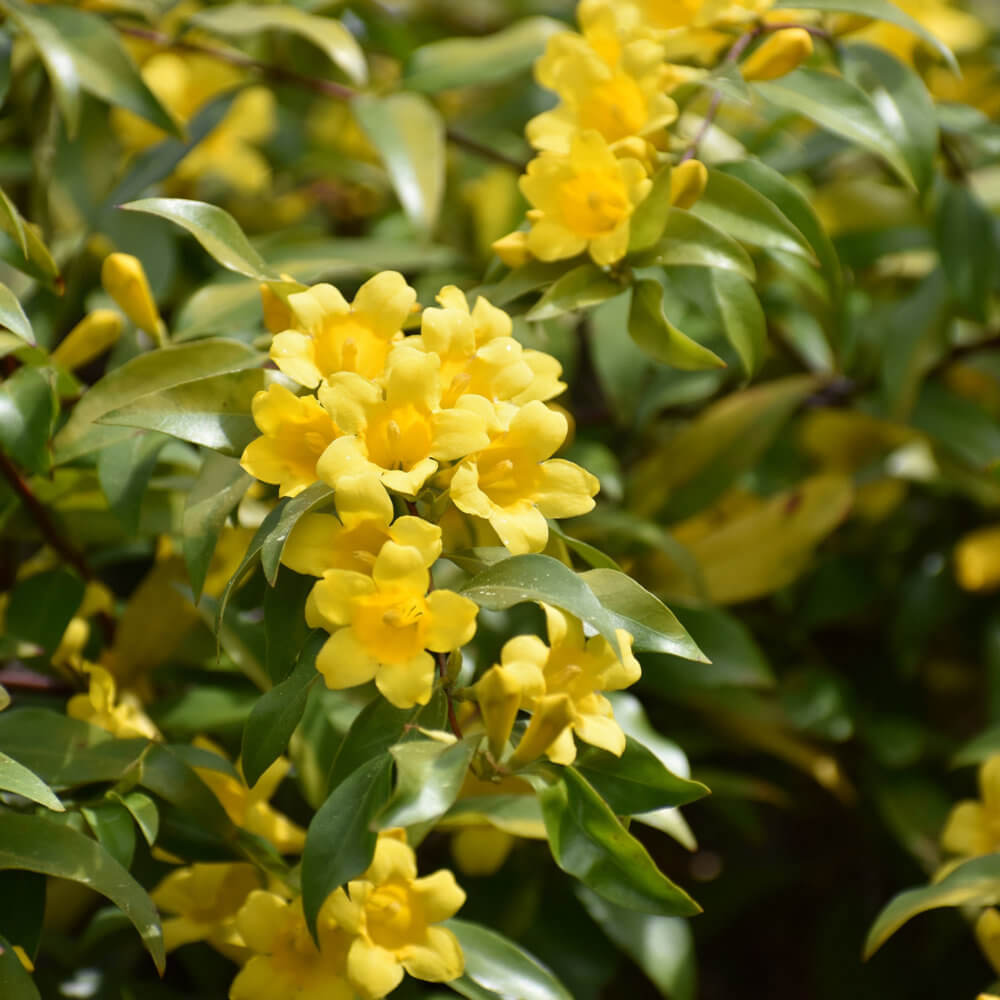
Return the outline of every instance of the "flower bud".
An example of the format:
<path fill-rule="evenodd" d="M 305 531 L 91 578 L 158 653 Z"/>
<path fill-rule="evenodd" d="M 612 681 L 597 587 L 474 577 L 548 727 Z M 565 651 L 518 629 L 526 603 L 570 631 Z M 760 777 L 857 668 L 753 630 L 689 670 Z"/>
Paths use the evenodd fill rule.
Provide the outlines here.
<path fill-rule="evenodd" d="M 749 81 L 763 81 L 775 79 L 792 71 L 813 52 L 813 42 L 810 34 L 804 28 L 786 28 L 778 31 L 768 37 L 741 65 L 741 71 L 744 78 Z"/>
<path fill-rule="evenodd" d="M 571 723 L 573 718 L 573 704 L 571 698 L 565 694 L 543 696 L 537 699 L 534 712 L 528 726 L 508 764 L 515 768 L 525 766 L 544 754 L 548 749 Z"/>
<path fill-rule="evenodd" d="M 79 368 L 102 354 L 117 342 L 123 330 L 123 319 L 117 311 L 109 309 L 97 309 L 90 313 L 72 329 L 51 354 L 51 361 L 69 370 Z"/>
<path fill-rule="evenodd" d="M 681 209 L 687 209 L 699 199 L 707 186 L 708 174 L 706 166 L 700 161 L 696 159 L 689 159 L 676 165 L 672 170 L 670 178 L 670 201 L 672 206 Z"/>
<path fill-rule="evenodd" d="M 259 285 L 264 323 L 269 332 L 277 334 L 294 327 L 293 315 L 287 300 L 290 294 L 305 291 L 306 287 L 287 274 L 282 274 L 280 281 L 265 282 Z"/>
<path fill-rule="evenodd" d="M 488 739 L 489 750 L 495 760 L 500 762 L 515 721 L 521 700 L 521 687 L 513 673 L 502 666 L 496 665 L 489 669 L 475 686 L 476 695 Z"/>
<path fill-rule="evenodd" d="M 105 258 L 102 268 L 102 283 L 108 293 L 136 326 L 158 339 L 163 334 L 163 325 L 151 292 L 146 275 L 140 261 L 132 255 L 116 252 Z"/>
<path fill-rule="evenodd" d="M 527 246 L 528 233 L 523 231 L 515 231 L 495 241 L 491 245 L 493 250 L 503 263 L 513 270 L 525 265 L 532 258 Z"/>

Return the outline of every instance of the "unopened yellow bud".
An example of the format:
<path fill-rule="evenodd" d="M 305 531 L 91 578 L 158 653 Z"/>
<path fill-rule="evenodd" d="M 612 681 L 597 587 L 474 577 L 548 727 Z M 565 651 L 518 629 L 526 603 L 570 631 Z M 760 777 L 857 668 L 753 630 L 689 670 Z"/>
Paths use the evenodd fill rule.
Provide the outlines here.
<path fill-rule="evenodd" d="M 497 665 L 489 669 L 475 686 L 476 696 L 487 735 L 489 750 L 495 760 L 500 761 L 514 724 L 521 701 L 521 687 L 513 673 L 504 667 Z"/>
<path fill-rule="evenodd" d="M 145 272 L 139 259 L 129 254 L 115 252 L 105 258 L 102 268 L 102 283 L 105 289 L 135 325 L 155 337 L 162 338 L 163 324 L 153 298 Z"/>
<path fill-rule="evenodd" d="M 504 831 L 488 826 L 475 826 L 460 830 L 452 838 L 450 847 L 452 856 L 459 870 L 465 875 L 482 877 L 494 874 L 504 863 L 515 843 L 515 837 Z"/>
<path fill-rule="evenodd" d="M 680 163 L 673 168 L 670 178 L 670 200 L 673 207 L 687 209 L 699 199 L 707 186 L 708 174 L 707 167 L 698 159 L 689 159 Z"/>
<path fill-rule="evenodd" d="M 122 332 L 124 324 L 121 316 L 117 311 L 109 309 L 97 309 L 90 313 L 74 327 L 52 352 L 51 358 L 53 362 L 69 370 L 79 368 L 99 356 L 116 343 Z"/>
<path fill-rule="evenodd" d="M 782 76 L 792 71 L 813 52 L 812 36 L 804 28 L 786 28 L 778 31 L 771 35 L 749 56 L 741 66 L 742 74 L 745 80 L 762 81 L 771 80 Z"/>
<path fill-rule="evenodd" d="M 525 265 L 532 258 L 527 246 L 528 233 L 523 231 L 515 231 L 495 241 L 491 245 L 493 250 L 503 263 L 513 270 Z"/>
<path fill-rule="evenodd" d="M 573 719 L 573 704 L 571 698 L 565 694 L 542 696 L 536 700 L 534 713 L 524 734 L 509 762 L 513 768 L 525 766 L 544 754 L 548 749 L 571 723 Z"/>
<path fill-rule="evenodd" d="M 984 591 L 993 589 L 1000 585 L 1000 525 L 994 525 L 966 534 L 955 546 L 955 572 L 959 585 L 964 589 L 971 591 Z"/>

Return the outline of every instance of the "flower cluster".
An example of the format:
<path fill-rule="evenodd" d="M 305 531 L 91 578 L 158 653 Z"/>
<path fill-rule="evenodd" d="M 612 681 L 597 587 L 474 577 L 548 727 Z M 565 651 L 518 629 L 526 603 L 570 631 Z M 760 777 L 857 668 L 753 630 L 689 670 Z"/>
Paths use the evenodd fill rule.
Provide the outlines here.
<path fill-rule="evenodd" d="M 241 463 L 255 478 L 277 485 L 282 496 L 294 497 L 317 481 L 334 488 L 337 514 L 315 513 L 301 517 L 287 542 L 282 560 L 293 570 L 319 578 L 306 604 L 307 623 L 331 633 L 316 662 L 329 688 L 340 689 L 373 680 L 384 696 L 399 708 L 428 702 L 434 682 L 434 654 L 448 654 L 470 641 L 475 632 L 477 607 L 464 596 L 433 586 L 430 570 L 443 548 L 441 527 L 419 515 L 418 498 L 439 510 L 449 508 L 488 527 L 513 554 L 541 551 L 548 541 L 547 517 L 569 517 L 591 510 L 598 480 L 574 463 L 552 457 L 567 438 L 566 416 L 546 403 L 563 389 L 558 361 L 544 353 L 526 349 L 513 337 L 510 317 L 480 297 L 471 311 L 461 290 L 446 286 L 438 296 L 439 307 L 424 309 L 418 335 L 403 335 L 417 296 L 397 272 L 382 272 L 363 284 L 351 304 L 327 283 L 282 297 L 269 288 L 265 294 L 266 316 L 275 333 L 270 355 L 281 372 L 307 392 L 300 396 L 278 382 L 256 395 L 251 408 L 261 435 L 245 449 Z"/>

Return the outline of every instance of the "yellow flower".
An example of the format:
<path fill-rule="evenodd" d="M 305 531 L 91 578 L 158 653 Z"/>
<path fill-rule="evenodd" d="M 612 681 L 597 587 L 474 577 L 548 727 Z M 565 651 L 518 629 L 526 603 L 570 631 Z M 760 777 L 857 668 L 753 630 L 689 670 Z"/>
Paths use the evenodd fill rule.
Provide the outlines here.
<path fill-rule="evenodd" d="M 571 721 L 547 747 L 548 758 L 559 764 L 571 764 L 576 754 L 573 733 L 586 742 L 618 755 L 625 750 L 625 736 L 614 718 L 612 704 L 599 692 L 621 690 L 636 682 L 641 674 L 641 669 L 631 650 L 632 638 L 624 629 L 615 630 L 624 658 L 620 658 L 605 638 L 597 636 L 586 639 L 580 621 L 559 609 L 543 604 L 547 622 L 549 646 L 535 635 L 516 636 L 504 645 L 501 655 L 501 665 L 517 677 L 522 689 L 522 708 L 535 712 L 541 704 L 554 711 L 554 697 L 565 696 L 569 701 Z"/>
<path fill-rule="evenodd" d="M 456 468 L 450 484 L 450 497 L 460 511 L 488 520 L 504 545 L 514 554 L 541 551 L 548 539 L 547 517 L 561 518 L 579 515 L 592 510 L 599 484 L 596 478 L 573 462 L 549 458 L 564 442 L 568 429 L 566 417 L 536 400 L 518 409 L 510 408 L 506 429 L 497 434 L 487 448 L 463 460 Z"/>
<path fill-rule="evenodd" d="M 336 924 L 329 899 L 321 908 L 317 922 L 318 949 L 307 928 L 300 899 L 290 903 L 275 893 L 257 889 L 251 893 L 237 915 L 236 926 L 247 947 L 255 953 L 234 979 L 229 992 L 229 1000 L 356 1000 L 355 993 L 345 976 L 347 955 L 352 938 Z"/>
<path fill-rule="evenodd" d="M 390 353 L 380 385 L 354 373 L 342 372 L 333 376 L 320 390 L 319 397 L 345 435 L 332 442 L 317 464 L 318 477 L 335 488 L 342 476 L 363 474 L 378 478 L 385 488 L 414 497 L 438 467 L 438 460 L 456 460 L 487 445 L 486 417 L 492 415 L 492 405 L 482 397 L 463 396 L 455 408 L 441 409 L 440 361 L 437 355 L 425 353 L 402 343 Z"/>
<path fill-rule="evenodd" d="M 525 135 L 536 149 L 565 153 L 569 151 L 573 137 L 582 130 L 595 130 L 612 146 L 631 137 L 646 137 L 660 131 L 677 118 L 677 106 L 665 92 L 669 71 L 664 63 L 661 47 L 648 40 L 636 40 L 619 47 L 618 57 L 611 66 L 589 46 L 585 37 L 566 31 L 550 38 L 545 53 L 536 65 L 536 76 L 540 84 L 558 94 L 562 102 L 555 110 L 542 113 L 527 123 Z"/>
<path fill-rule="evenodd" d="M 546 400 L 562 392 L 566 385 L 559 380 L 562 368 L 556 359 L 543 352 L 524 349 L 512 336 L 512 321 L 506 313 L 479 296 L 471 313 L 464 293 L 454 286 L 445 286 L 436 298 L 442 308 L 429 308 L 423 311 L 421 335 L 407 339 L 407 345 L 436 355 L 440 358 L 441 406 L 454 406 L 463 395 L 474 394 L 494 402 L 507 401 L 522 403 L 534 399 Z"/>
<path fill-rule="evenodd" d="M 942 847 L 948 852 L 966 857 L 973 857 L 991 853 L 1000 849 L 1000 755 L 993 755 L 979 769 L 980 801 L 964 800 L 955 805 L 949 815 L 941 837 Z"/>
<path fill-rule="evenodd" d="M 443 869 L 422 878 L 417 877 L 416 858 L 411 847 L 393 831 L 379 835 L 372 864 L 361 878 L 350 882 L 347 893 L 341 888 L 328 901 L 333 916 L 344 929 L 356 935 L 347 954 L 347 976 L 363 1000 L 383 997 L 399 985 L 405 971 L 416 978 L 433 982 L 447 982 L 460 976 L 464 970 L 464 958 L 459 943 L 452 932 L 435 924 L 454 915 L 463 904 L 466 896 L 450 871 Z"/>
<path fill-rule="evenodd" d="M 147 277 L 140 261 L 132 255 L 117 252 L 107 255 L 102 264 L 101 280 L 105 289 L 134 324 L 151 335 L 160 336 L 164 328 L 149 286 Z"/>
<path fill-rule="evenodd" d="M 522 267 L 532 259 L 527 243 L 528 237 L 528 232 L 518 230 L 507 234 L 496 240 L 491 244 L 491 248 L 504 265 L 512 269 L 516 269 Z"/>
<path fill-rule="evenodd" d="M 739 67 L 745 80 L 762 81 L 775 79 L 789 73 L 813 53 L 812 36 L 804 28 L 788 28 L 776 32 L 768 36 L 762 44 L 758 46 Z"/>
<path fill-rule="evenodd" d="M 897 5 L 916 20 L 949 48 L 958 52 L 972 50 L 984 44 L 988 37 L 988 29 L 980 20 L 970 13 L 962 10 L 949 0 L 898 0 Z M 884 21 L 874 20 L 861 30 L 851 33 L 851 38 L 864 41 L 885 48 L 903 61 L 913 63 L 916 53 L 927 45 L 920 38 L 904 28 Z"/>
<path fill-rule="evenodd" d="M 307 514 L 299 519 L 287 541 L 281 557 L 282 563 L 299 573 L 320 577 L 329 569 L 341 569 L 370 574 L 379 551 L 387 540 L 418 549 L 429 567 L 442 551 L 441 528 L 417 516 L 404 516 L 393 521 L 393 505 L 385 491 L 377 481 L 365 476 L 345 476 L 338 480 L 336 495 L 337 517 L 330 514 Z"/>
<path fill-rule="evenodd" d="M 338 434 L 338 429 L 327 410 L 312 396 L 297 397 L 284 386 L 276 383 L 255 394 L 252 403 L 253 418 L 262 435 L 247 446 L 241 458 L 241 466 L 258 480 L 279 485 L 280 496 L 296 496 L 317 480 L 317 463 L 326 448 Z"/>
<path fill-rule="evenodd" d="M 248 956 L 236 928 L 236 915 L 250 893 L 261 887 L 261 875 L 251 863 L 221 863 L 200 863 L 176 870 L 167 875 L 153 891 L 151 896 L 158 909 L 176 915 L 163 921 L 164 943 L 168 951 L 191 942 L 205 940 L 229 957 L 239 961 Z"/>
<path fill-rule="evenodd" d="M 956 577 L 961 587 L 970 591 L 988 591 L 1000 586 L 1000 525 L 991 525 L 966 534 L 956 544 L 954 552 Z"/>
<path fill-rule="evenodd" d="M 290 763 L 280 756 L 261 776 L 251 789 L 242 778 L 238 780 L 229 774 L 209 768 L 195 768 L 198 775 L 213 792 L 235 825 L 268 841 L 282 854 L 301 852 L 305 841 L 305 831 L 269 805 L 269 801 L 290 769 Z M 194 739 L 194 745 L 226 757 L 223 750 L 203 738 Z"/>
<path fill-rule="evenodd" d="M 975 936 L 982 952 L 998 975 L 1000 975 L 1000 912 L 994 907 L 985 908 L 978 918 L 975 927 Z M 985 997 L 989 1000 L 996 1000 L 983 993 L 979 1000 Z"/>
<path fill-rule="evenodd" d="M 387 540 L 376 558 L 371 575 L 343 569 L 328 570 L 311 591 L 306 607 L 306 620 L 310 627 L 323 627 L 333 632 L 319 653 L 316 665 L 330 689 L 348 688 L 374 679 L 381 693 L 397 707 L 405 708 L 428 702 L 434 682 L 434 659 L 427 650 L 444 653 L 460 648 L 475 635 L 477 607 L 472 601 L 453 592 L 436 589 L 429 593 L 430 577 L 425 552 Z"/>
<path fill-rule="evenodd" d="M 51 353 L 51 361 L 69 370 L 79 368 L 98 357 L 116 343 L 122 332 L 124 324 L 121 315 L 113 309 L 96 309 L 91 312 L 73 328 Z"/>
<path fill-rule="evenodd" d="M 628 158 L 617 159 L 599 132 L 588 130 L 573 136 L 568 153 L 546 153 L 530 162 L 520 182 L 522 192 L 533 207 L 527 215 L 533 226 L 528 235 L 528 249 L 537 258 L 548 261 L 572 257 L 587 250 L 597 265 L 607 266 L 621 259 L 628 249 L 629 219 L 636 205 L 644 199 L 652 184 L 639 160 Z"/>
<path fill-rule="evenodd" d="M 517 838 L 506 832 L 485 824 L 467 826 L 457 831 L 452 837 L 450 843 L 450 851 L 457 867 L 463 874 L 471 876 L 487 876 L 493 874 L 501 868 L 515 845 Z"/>
<path fill-rule="evenodd" d="M 111 732 L 117 738 L 146 738 L 152 740 L 161 739 L 160 734 L 155 725 L 146 715 L 138 698 L 131 691 L 118 694 L 116 683 L 111 673 L 105 668 L 95 664 L 84 664 L 83 669 L 90 676 L 89 693 L 71 696 L 65 711 L 69 717 L 82 720 Z"/>
<path fill-rule="evenodd" d="M 302 385 L 313 388 L 339 371 L 355 372 L 367 378 L 373 378 L 381 374 L 392 344 L 402 337 L 401 327 L 416 301 L 416 293 L 397 272 L 385 270 L 361 285 L 351 305 L 333 285 L 321 284 L 288 297 L 292 328 L 279 333 L 273 339 L 270 354 L 279 369 Z"/>

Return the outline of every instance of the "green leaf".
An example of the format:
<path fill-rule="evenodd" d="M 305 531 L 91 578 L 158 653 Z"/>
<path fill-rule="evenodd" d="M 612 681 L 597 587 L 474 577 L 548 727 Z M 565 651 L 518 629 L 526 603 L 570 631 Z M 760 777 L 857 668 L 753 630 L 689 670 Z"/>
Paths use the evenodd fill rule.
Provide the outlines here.
<path fill-rule="evenodd" d="M 377 835 L 369 826 L 390 795 L 392 758 L 385 752 L 367 762 L 336 787 L 316 813 L 309 826 L 302 858 L 302 891 L 303 909 L 307 923 L 314 936 L 318 914 L 327 897 L 334 891 L 365 872 L 373 858 Z"/>
<path fill-rule="evenodd" d="M 228 269 L 259 281 L 278 280 L 278 275 L 272 272 L 251 244 L 233 217 L 217 206 L 193 200 L 162 198 L 148 198 L 122 205 L 125 210 L 142 212 L 162 217 L 186 229 L 219 264 Z"/>
<path fill-rule="evenodd" d="M 657 756 L 636 739 L 627 736 L 626 749 L 620 757 L 595 747 L 588 747 L 578 754 L 573 766 L 617 815 L 628 816 L 660 809 L 684 805 L 710 794 L 706 785 L 673 774 Z"/>
<path fill-rule="evenodd" d="M 328 638 L 326 632 L 321 632 L 312 638 L 302 651 L 292 672 L 284 681 L 262 695 L 252 710 L 244 728 L 242 742 L 242 767 L 248 786 L 254 786 L 265 771 L 285 750 L 290 739 L 304 712 L 309 689 L 320 676 L 315 669 L 316 656 Z"/>
<path fill-rule="evenodd" d="M 260 435 L 251 412 L 251 404 L 255 395 L 275 383 L 287 385 L 287 379 L 279 373 L 263 369 L 250 369 L 185 382 L 138 397 L 127 405 L 110 411 L 99 418 L 99 423 L 117 426 L 139 427 L 160 432 L 235 457 L 241 456 L 245 448 Z"/>
<path fill-rule="evenodd" d="M 314 15 L 290 5 L 261 6 L 242 3 L 231 3 L 222 7 L 210 8 L 196 12 L 189 18 L 190 22 L 211 32 L 227 37 L 248 35 L 275 30 L 288 31 L 308 40 L 319 48 L 358 86 L 365 86 L 369 80 L 364 53 L 352 34 L 337 19 Z"/>
<path fill-rule="evenodd" d="M 13 868 L 0 871 L 0 896 L 5 899 L 17 901 L 17 905 L 0 908 L 0 938 L 11 944 L 19 945 L 32 960 L 36 958 L 42 934 L 47 892 L 47 878 L 39 873 Z M 0 990 L 0 997 L 8 995 Z"/>
<path fill-rule="evenodd" d="M 626 574 L 612 569 L 598 568 L 581 573 L 581 577 L 606 610 L 633 638 L 633 647 L 636 651 L 670 653 L 689 660 L 708 662 L 706 657 L 672 612 L 655 596 Z"/>
<path fill-rule="evenodd" d="M 12 948 L 4 938 L 0 938 L 0 995 L 7 1000 L 42 1000 L 41 995 L 31 976 L 24 967 L 17 955 Z"/>
<path fill-rule="evenodd" d="M 50 465 L 49 439 L 56 414 L 56 402 L 50 370 L 26 365 L 16 371 L 0 385 L 0 446 L 14 462 L 33 474 L 47 472 Z"/>
<path fill-rule="evenodd" d="M 26 228 L 19 211 L 6 193 L 0 187 L 0 228 L 10 236 L 17 244 L 26 259 L 29 255 Z"/>
<path fill-rule="evenodd" d="M 32 15 L 47 24 L 58 35 L 62 48 L 69 54 L 80 88 L 113 105 L 123 107 L 146 119 L 170 134 L 180 135 L 177 124 L 146 84 L 117 33 L 105 19 L 96 14 L 62 5 L 32 6 Z M 23 5 L 18 1 L 16 14 L 12 0 L 6 0 L 4 6 L 11 4 L 11 16 L 24 18 Z M 76 129 L 68 127 L 71 136 Z M 71 126 L 72 119 L 68 118 L 67 125 Z"/>
<path fill-rule="evenodd" d="M 651 279 L 643 279 L 634 284 L 631 294 L 631 303 L 628 319 L 628 332 L 634 342 L 647 354 L 658 361 L 684 371 L 693 371 L 725 367 L 726 363 L 713 352 L 677 329 L 664 314 L 662 305 L 663 289 L 659 282 Z"/>
<path fill-rule="evenodd" d="M 131 814 L 123 805 L 114 801 L 105 801 L 91 806 L 82 806 L 80 810 L 101 846 L 120 864 L 125 868 L 130 867 L 134 853 L 136 840 L 135 827 Z"/>
<path fill-rule="evenodd" d="M 257 366 L 261 363 L 261 355 L 240 341 L 220 339 L 207 339 L 192 343 L 176 345 L 139 355 L 106 375 L 86 392 L 74 408 L 70 418 L 54 439 L 54 464 L 63 464 L 132 435 L 131 430 L 98 424 L 101 417 L 115 409 L 125 407 L 141 397 L 172 386 L 218 374 L 239 371 Z"/>
<path fill-rule="evenodd" d="M 699 906 L 682 890 L 660 872 L 641 843 L 629 834 L 587 781 L 571 766 L 543 778 L 537 775 L 525 775 L 535 787 L 541 806 L 552 855 L 559 867 L 585 884 L 600 896 L 626 908 L 668 916 L 691 916 L 701 911 Z"/>
<path fill-rule="evenodd" d="M 967 906 L 988 906 L 1000 903 L 1000 854 L 994 853 L 964 861 L 938 881 L 926 886 L 903 891 L 894 897 L 879 913 L 869 931 L 864 950 L 864 958 L 870 958 L 891 935 L 914 916 L 935 908 Z"/>
<path fill-rule="evenodd" d="M 906 184 L 913 188 L 917 186 L 909 164 L 895 136 L 886 126 L 868 95 L 856 85 L 843 78 L 814 69 L 798 69 L 776 80 L 752 83 L 753 88 L 766 100 L 781 108 L 798 113 L 810 119 L 822 128 L 881 157 Z"/>
<path fill-rule="evenodd" d="M 0 789 L 14 793 L 42 805 L 55 812 L 64 812 L 65 808 L 46 783 L 29 769 L 5 753 L 0 752 Z"/>
<path fill-rule="evenodd" d="M 942 269 L 952 295 L 963 311 L 981 322 L 985 322 L 1000 255 L 993 214 L 967 185 L 942 179 L 939 197 L 934 217 L 934 232 Z"/>
<path fill-rule="evenodd" d="M 396 764 L 396 784 L 392 796 L 375 818 L 374 825 L 379 829 L 414 826 L 435 821 L 445 814 L 458 797 L 472 759 L 482 740 L 481 734 L 474 734 L 451 744 L 431 739 L 414 740 L 391 747 L 390 751 Z"/>
<path fill-rule="evenodd" d="M 443 39 L 418 47 L 410 56 L 401 86 L 407 90 L 432 93 L 457 87 L 478 86 L 498 83 L 529 70 L 544 50 L 548 39 L 557 33 L 565 31 L 565 24 L 552 18 L 537 16 L 522 19 L 500 30 L 481 37 L 464 37 Z"/>
<path fill-rule="evenodd" d="M 206 574 L 216 547 L 218 538 L 230 514 L 238 505 L 254 480 L 250 474 L 244 471 L 235 459 L 216 453 L 209 453 L 205 458 L 201 472 L 188 494 L 182 522 L 184 555 L 195 601 L 200 599 Z"/>
<path fill-rule="evenodd" d="M 5 101 L 10 90 L 12 53 L 13 47 L 10 35 L 6 32 L 0 32 L 0 108 Z"/>
<path fill-rule="evenodd" d="M 263 628 L 266 643 L 265 666 L 273 683 L 279 684 L 289 676 L 311 631 L 305 620 L 305 607 L 308 596 L 316 582 L 314 578 L 298 574 L 285 567 L 279 575 L 276 583 L 265 592 L 263 603 Z"/>
<path fill-rule="evenodd" d="M 146 433 L 138 431 L 122 441 L 113 443 L 100 451 L 97 462 L 98 479 L 111 509 L 129 532 L 135 533 L 138 528 L 142 500 L 159 457 L 159 453 L 169 440 L 167 436 L 152 432 Z"/>
<path fill-rule="evenodd" d="M 483 994 L 469 986 L 469 982 L 503 1000 L 572 1000 L 572 995 L 548 968 L 513 942 L 488 927 L 453 918 L 443 923 L 457 937 L 465 957 L 465 975 L 447 984 L 455 991 L 474 1000 L 478 1000 Z"/>
<path fill-rule="evenodd" d="M 602 269 L 588 262 L 566 273 L 557 279 L 526 315 L 526 319 L 533 321 L 545 320 L 569 312 L 588 309 L 620 294 L 625 290 L 623 285 L 606 275 Z"/>
<path fill-rule="evenodd" d="M 505 559 L 483 570 L 458 591 L 483 607 L 494 611 L 505 610 L 517 604 L 531 601 L 548 603 L 564 610 L 593 626 L 609 643 L 613 649 L 620 652 L 616 632 L 617 624 L 614 616 L 605 609 L 586 583 L 583 577 L 552 557 L 535 554 L 525 554 Z"/>
<path fill-rule="evenodd" d="M 18 300 L 7 286 L 0 282 L 0 325 L 8 329 L 29 344 L 35 345 L 36 341 L 32 327 Z"/>
<path fill-rule="evenodd" d="M 732 238 L 741 242 L 766 249 L 779 250 L 815 261 L 815 254 L 807 239 L 770 199 L 750 185 L 715 168 L 709 168 L 706 189 L 689 211 Z"/>
<path fill-rule="evenodd" d="M 959 72 L 957 61 L 949 48 L 928 29 L 912 16 L 889 0 L 811 0 L 809 10 L 831 12 L 854 13 L 903 27 L 922 39 L 942 56 L 955 73 Z M 800 10 L 796 5 L 796 0 L 778 0 L 773 9 L 790 8 Z"/>
<path fill-rule="evenodd" d="M 436 227 L 444 193 L 446 152 L 444 123 L 439 112 L 426 98 L 414 93 L 397 93 L 386 97 L 361 95 L 352 100 L 351 105 L 358 122 L 379 153 L 403 208 L 410 220 L 422 234 L 429 235 Z"/>
<path fill-rule="evenodd" d="M 17 582 L 11 590 L 5 618 L 5 632 L 35 644 L 50 654 L 57 648 L 68 624 L 79 608 L 84 596 L 85 584 L 76 574 L 60 568 L 31 575 Z"/>
<path fill-rule="evenodd" d="M 973 400 L 954 392 L 936 380 L 929 380 L 922 387 L 910 417 L 911 425 L 927 434 L 941 447 L 975 468 L 986 469 L 995 468 L 1000 460 L 1000 427 L 992 414 Z"/>
<path fill-rule="evenodd" d="M 670 208 L 661 237 L 642 252 L 631 258 L 636 266 L 645 267 L 654 265 L 671 266 L 687 265 L 732 270 L 752 281 L 756 276 L 756 269 L 748 253 L 734 238 L 688 210 Z"/>
<path fill-rule="evenodd" d="M 281 514 L 262 544 L 261 551 L 262 567 L 269 584 L 274 587 L 277 578 L 282 553 L 288 538 L 299 519 L 307 513 L 329 505 L 332 500 L 334 491 L 324 483 L 315 482 L 296 497 L 288 499 L 282 507 Z"/>
<path fill-rule="evenodd" d="M 842 69 L 848 79 L 871 97 L 873 107 L 889 134 L 893 136 L 910 169 L 919 190 L 924 191 L 933 180 L 939 143 L 937 116 L 933 99 L 920 76 L 885 50 L 876 46 L 856 44 L 843 48 Z"/>
<path fill-rule="evenodd" d="M 105 896 L 121 909 L 135 926 L 161 974 L 165 963 L 163 936 L 156 910 L 146 892 L 132 877 L 100 844 L 68 827 L 37 816 L 21 815 L 6 812 L 0 814 L 0 868 L 18 868 L 78 882 Z"/>
<path fill-rule="evenodd" d="M 133 791 L 121 797 L 112 791 L 108 796 L 117 800 L 128 810 L 148 845 L 152 846 L 157 839 L 159 828 L 159 812 L 156 803 L 147 795 L 139 791 Z"/>
<path fill-rule="evenodd" d="M 510 271 L 497 284 L 481 291 L 493 305 L 504 306 L 526 294 L 549 286 L 570 270 L 571 261 L 560 261 L 548 262 L 537 260 L 531 260 L 522 267 Z"/>
<path fill-rule="evenodd" d="M 663 235 L 671 209 L 671 189 L 672 171 L 669 164 L 663 164 L 653 176 L 653 183 L 647 195 L 636 208 L 629 220 L 629 233 L 628 254 L 633 254 L 647 250 L 659 241 Z"/>

